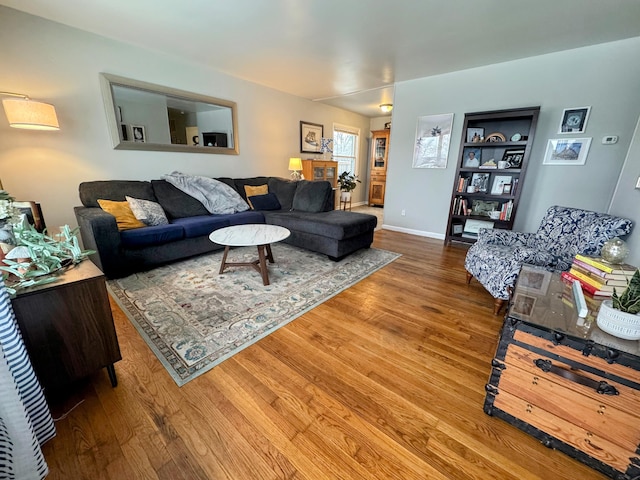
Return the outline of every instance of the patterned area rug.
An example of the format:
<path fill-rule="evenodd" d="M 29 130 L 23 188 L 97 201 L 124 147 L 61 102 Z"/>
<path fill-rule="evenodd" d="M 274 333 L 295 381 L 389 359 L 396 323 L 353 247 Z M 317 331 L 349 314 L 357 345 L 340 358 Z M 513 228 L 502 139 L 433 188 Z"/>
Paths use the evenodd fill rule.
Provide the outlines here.
<path fill-rule="evenodd" d="M 221 362 L 398 258 L 400 254 L 373 248 L 360 250 L 338 262 L 330 261 L 327 256 L 279 243 L 272 246 L 275 263 L 269 265 L 270 286 L 263 286 L 260 274 L 251 267 L 228 267 L 224 274 L 219 275 L 222 251 L 198 257 L 107 282 L 112 295 L 178 385 L 182 385 L 209 370 Z M 231 249 L 227 262 L 250 262 L 257 258 L 256 246 Z"/>

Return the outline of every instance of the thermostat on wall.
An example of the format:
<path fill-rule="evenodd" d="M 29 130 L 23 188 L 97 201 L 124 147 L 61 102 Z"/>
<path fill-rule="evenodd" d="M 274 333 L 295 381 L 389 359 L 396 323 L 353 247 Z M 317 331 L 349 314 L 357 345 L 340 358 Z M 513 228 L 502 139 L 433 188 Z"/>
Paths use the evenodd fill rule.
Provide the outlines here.
<path fill-rule="evenodd" d="M 613 144 L 617 143 L 618 139 L 618 136 L 614 136 L 612 135 L 610 136 L 606 136 L 602 138 L 602 144 Z"/>

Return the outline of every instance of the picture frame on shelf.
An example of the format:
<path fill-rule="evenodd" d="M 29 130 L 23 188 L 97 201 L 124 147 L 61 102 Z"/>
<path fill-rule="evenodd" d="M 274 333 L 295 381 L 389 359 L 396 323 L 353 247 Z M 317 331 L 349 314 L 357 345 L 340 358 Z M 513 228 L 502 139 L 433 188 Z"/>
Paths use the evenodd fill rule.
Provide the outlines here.
<path fill-rule="evenodd" d="M 584 133 L 586 129 L 586 125 L 588 120 L 591 106 L 585 107 L 576 107 L 564 109 L 562 115 L 560 124 L 558 134 Z"/>
<path fill-rule="evenodd" d="M 300 153 L 321 153 L 321 139 L 324 137 L 323 132 L 323 125 L 304 121 L 300 121 Z"/>
<path fill-rule="evenodd" d="M 418 117 L 416 131 L 412 168 L 433 168 L 444 169 L 447 165 L 454 113 L 446 114 L 430 115 Z"/>
<path fill-rule="evenodd" d="M 138 143 L 146 143 L 146 131 L 144 126 L 140 125 L 131 125 L 131 131 L 132 133 L 131 138 L 133 142 Z"/>
<path fill-rule="evenodd" d="M 481 162 L 482 150 L 479 148 L 465 147 L 463 153 L 463 168 L 478 168 Z"/>
<path fill-rule="evenodd" d="M 506 161 L 509 162 L 510 166 L 509 168 L 517 168 L 517 169 L 521 168 L 524 157 L 525 149 L 506 149 L 503 155 L 502 161 Z"/>
<path fill-rule="evenodd" d="M 504 184 L 512 184 L 512 176 L 508 175 L 496 175 L 494 178 L 491 190 L 491 195 L 502 195 L 504 192 Z"/>
<path fill-rule="evenodd" d="M 486 193 L 488 190 L 490 173 L 473 173 L 471 181 L 471 186 L 476 187 L 476 192 Z"/>
<path fill-rule="evenodd" d="M 510 183 L 503 185 L 503 192 L 501 192 L 505 195 L 510 195 L 512 192 L 512 184 Z"/>
<path fill-rule="evenodd" d="M 493 211 L 498 210 L 499 206 L 499 201 L 472 200 L 472 205 L 471 212 L 472 210 L 472 215 L 477 216 L 483 216 L 490 217 L 489 212 Z"/>
<path fill-rule="evenodd" d="M 466 135 L 466 143 L 481 143 L 484 139 L 484 134 L 485 128 L 468 127 Z"/>
<path fill-rule="evenodd" d="M 549 139 L 543 161 L 543 165 L 567 165 L 578 166 L 585 165 L 592 138 L 574 138 L 570 139 Z"/>

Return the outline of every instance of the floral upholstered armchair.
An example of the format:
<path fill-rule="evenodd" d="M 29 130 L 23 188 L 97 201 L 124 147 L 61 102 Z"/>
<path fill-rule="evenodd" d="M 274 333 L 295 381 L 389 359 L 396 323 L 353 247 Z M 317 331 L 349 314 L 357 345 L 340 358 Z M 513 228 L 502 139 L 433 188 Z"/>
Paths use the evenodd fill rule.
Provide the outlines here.
<path fill-rule="evenodd" d="M 509 298 L 522 264 L 530 264 L 544 267 L 550 270 L 561 271 L 570 269 L 573 258 L 577 253 L 593 256 L 598 256 L 604 243 L 611 238 L 624 236 L 630 233 L 633 223 L 629 220 L 609 215 L 580 209 L 552 205 L 547 211 L 536 233 L 526 233 L 497 229 L 480 229 L 477 242 L 468 250 L 465 262 L 468 284 L 474 276 L 494 298 L 494 314 L 498 314 L 502 306 Z"/>

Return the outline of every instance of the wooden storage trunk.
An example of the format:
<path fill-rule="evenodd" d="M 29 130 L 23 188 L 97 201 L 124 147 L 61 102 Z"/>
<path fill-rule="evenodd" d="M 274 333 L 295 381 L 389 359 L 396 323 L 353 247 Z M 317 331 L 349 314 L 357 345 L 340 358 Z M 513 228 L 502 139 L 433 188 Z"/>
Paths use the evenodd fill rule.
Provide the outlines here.
<path fill-rule="evenodd" d="M 525 317 L 513 313 L 511 308 L 502 330 L 489 382 L 486 386 L 485 412 L 506 421 L 538 439 L 547 446 L 561 451 L 614 479 L 640 479 L 640 361 L 637 342 L 619 340 L 599 330 L 594 320 L 587 331 L 572 328 L 571 312 L 556 303 L 558 291 L 563 285 L 554 278 L 547 293 L 539 296 L 528 294 L 536 299 L 536 307 Z"/>

